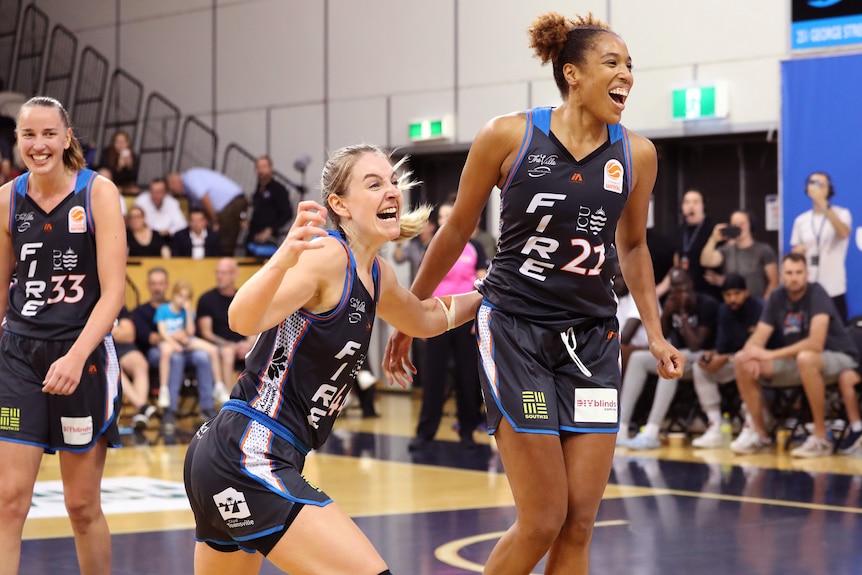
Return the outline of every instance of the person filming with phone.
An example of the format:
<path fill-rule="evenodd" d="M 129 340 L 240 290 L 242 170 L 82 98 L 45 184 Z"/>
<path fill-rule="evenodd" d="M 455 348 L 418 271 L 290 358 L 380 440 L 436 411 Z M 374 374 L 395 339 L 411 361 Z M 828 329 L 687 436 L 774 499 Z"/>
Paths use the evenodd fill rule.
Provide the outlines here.
<path fill-rule="evenodd" d="M 725 275 L 729 273 L 739 274 L 744 277 L 750 293 L 758 297 L 767 298 L 772 290 L 778 285 L 778 271 L 777 256 L 774 248 L 763 242 L 755 241 L 752 235 L 752 216 L 750 212 L 739 210 L 732 213 L 728 223 L 720 223 L 716 225 L 701 253 L 701 265 L 706 268 L 721 268 L 721 273 L 709 270 L 705 274 L 706 281 L 719 287 L 723 284 Z"/>

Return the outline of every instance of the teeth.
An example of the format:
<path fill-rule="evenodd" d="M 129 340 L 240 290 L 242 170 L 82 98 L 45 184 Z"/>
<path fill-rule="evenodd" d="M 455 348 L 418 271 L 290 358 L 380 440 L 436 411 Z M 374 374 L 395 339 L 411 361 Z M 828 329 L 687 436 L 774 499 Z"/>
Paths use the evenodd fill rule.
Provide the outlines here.
<path fill-rule="evenodd" d="M 395 207 L 390 207 L 392 208 L 388 208 L 380 212 L 382 214 L 393 214 L 397 213 L 397 208 Z"/>
<path fill-rule="evenodd" d="M 48 159 L 48 155 L 35 155 L 33 156 L 32 156 L 34 160 L 39 161 L 43 161 Z"/>
<path fill-rule="evenodd" d="M 608 93 L 624 96 L 628 96 L 629 91 L 625 88 L 614 88 Z"/>

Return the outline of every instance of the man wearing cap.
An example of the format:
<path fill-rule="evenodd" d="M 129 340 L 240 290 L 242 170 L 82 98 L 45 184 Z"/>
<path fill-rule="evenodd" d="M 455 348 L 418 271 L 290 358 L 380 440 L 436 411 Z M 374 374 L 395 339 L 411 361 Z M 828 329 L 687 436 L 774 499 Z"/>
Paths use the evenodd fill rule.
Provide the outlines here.
<path fill-rule="evenodd" d="M 727 273 L 722 286 L 723 303 L 719 306 L 717 318 L 715 349 L 705 351 L 693 366 L 693 382 L 701 407 L 707 416 L 710 425 L 702 436 L 692 441 L 692 446 L 696 448 L 722 448 L 722 437 L 720 429 L 721 417 L 721 398 L 718 385 L 735 381 L 733 355 L 743 347 L 749 336 L 753 333 L 763 311 L 764 303 L 762 299 L 749 294 L 744 276 L 734 273 Z"/>

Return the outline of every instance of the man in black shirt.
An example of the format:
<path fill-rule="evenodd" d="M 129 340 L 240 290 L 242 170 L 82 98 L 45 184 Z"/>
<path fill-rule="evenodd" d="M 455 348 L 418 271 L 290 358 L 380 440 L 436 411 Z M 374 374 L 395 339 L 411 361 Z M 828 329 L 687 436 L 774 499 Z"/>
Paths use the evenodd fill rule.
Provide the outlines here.
<path fill-rule="evenodd" d="M 827 438 L 825 423 L 825 382 L 836 382 L 840 373 L 857 367 L 857 351 L 831 299 L 821 285 L 809 282 L 805 257 L 797 252 L 784 255 L 782 263 L 783 286 L 777 288 L 770 294 L 763 315 L 742 350 L 734 356 L 735 376 L 741 395 L 747 406 L 746 426 L 730 447 L 737 453 L 755 453 L 769 448 L 772 442 L 766 431 L 761 407 L 760 378 L 770 381 L 775 387 L 803 385 L 810 406 L 814 430 L 804 443 L 790 453 L 795 457 L 812 457 L 827 456 L 832 453 L 832 444 Z M 773 332 L 778 332 L 781 339 L 780 347 L 768 350 L 765 345 Z"/>
<path fill-rule="evenodd" d="M 257 188 L 252 198 L 252 212 L 248 230 L 247 250 L 250 255 L 268 257 L 277 248 L 281 229 L 293 219 L 293 210 L 290 200 L 289 193 L 285 186 L 274 179 L 271 159 L 267 156 L 261 156 L 256 161 L 256 167 L 258 178 Z"/>
<path fill-rule="evenodd" d="M 709 422 L 709 427 L 702 436 L 692 441 L 692 446 L 696 448 L 722 448 L 722 437 L 720 429 L 721 417 L 721 398 L 717 385 L 733 382 L 735 378 L 733 358 L 734 353 L 741 349 L 755 328 L 762 314 L 764 303 L 762 299 L 750 295 L 744 276 L 730 273 L 725 276 L 722 292 L 724 302 L 719 306 L 716 331 L 716 342 L 715 349 L 704 352 L 693 366 L 693 378 L 695 390 L 703 410 L 706 414 Z"/>
<path fill-rule="evenodd" d="M 200 337 L 217 345 L 221 362 L 224 381 L 231 386 L 235 380 L 235 368 L 237 361 L 242 361 L 254 345 L 255 337 L 245 337 L 231 330 L 228 321 L 228 309 L 237 290 L 236 282 L 238 274 L 238 264 L 234 259 L 227 257 L 219 260 L 215 268 L 216 287 L 202 294 L 198 300 L 197 311 L 197 326 Z M 229 391 L 217 385 L 214 391 L 217 400 L 223 403 L 229 399 Z"/>

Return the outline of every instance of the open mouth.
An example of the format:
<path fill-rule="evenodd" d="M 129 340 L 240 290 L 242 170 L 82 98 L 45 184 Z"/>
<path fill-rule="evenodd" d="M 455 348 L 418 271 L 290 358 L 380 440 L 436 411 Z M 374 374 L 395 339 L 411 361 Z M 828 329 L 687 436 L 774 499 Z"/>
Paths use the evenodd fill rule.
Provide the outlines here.
<path fill-rule="evenodd" d="M 377 214 L 377 218 L 384 221 L 390 221 L 396 219 L 397 215 L 397 208 L 393 206 L 382 211 Z"/>
<path fill-rule="evenodd" d="M 626 100 L 628 96 L 628 89 L 620 87 L 621 88 L 614 88 L 609 92 L 609 96 L 620 106 L 624 106 Z"/>

